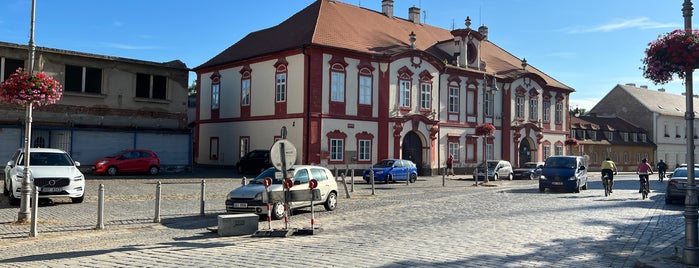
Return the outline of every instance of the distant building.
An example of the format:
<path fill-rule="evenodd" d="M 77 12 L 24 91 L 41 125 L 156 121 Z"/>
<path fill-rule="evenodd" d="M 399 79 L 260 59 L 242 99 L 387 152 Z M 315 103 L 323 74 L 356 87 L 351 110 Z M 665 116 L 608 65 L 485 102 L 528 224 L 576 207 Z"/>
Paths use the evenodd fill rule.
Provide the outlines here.
<path fill-rule="evenodd" d="M 577 140 L 578 144 L 572 147 L 572 155 L 585 155 L 589 156 L 589 166 L 590 170 L 600 171 L 601 162 L 608 157 L 614 161 L 620 171 L 634 171 L 642 158 L 646 158 L 651 159 L 655 152 L 655 145 L 649 138 L 645 130 L 617 117 L 609 117 L 597 116 L 588 112 L 587 116 L 571 117 L 571 137 Z"/>
<path fill-rule="evenodd" d="M 671 167 L 687 162 L 686 135 L 686 122 L 684 118 L 686 110 L 686 99 L 683 95 L 668 93 L 664 89 L 650 90 L 646 86 L 637 87 L 633 84 L 616 86 L 588 112 L 602 116 L 616 116 L 646 130 L 649 138 L 657 147 L 655 154 L 647 158 L 655 163 L 662 159 Z M 694 139 L 697 144 L 697 120 L 695 119 L 694 137 L 688 137 Z M 699 99 L 695 95 L 693 103 L 699 103 Z M 694 117 L 699 118 L 698 114 L 695 108 Z M 695 160 L 698 155 L 694 150 Z M 636 161 L 641 159 L 632 159 Z"/>
<path fill-rule="evenodd" d="M 420 8 L 410 7 L 407 19 L 394 16 L 393 0 L 383 0 L 380 12 L 332 0 L 318 0 L 276 26 L 251 33 L 193 70 L 197 73 L 198 101 L 195 159 L 198 164 L 233 165 L 247 152 L 253 149 L 267 149 L 281 137 L 280 130 L 284 125 L 288 130 L 288 139 L 298 147 L 297 163 L 311 163 L 362 169 L 383 158 L 405 158 L 416 163 L 422 175 L 443 168 L 448 155 L 453 155 L 457 171 L 472 167 L 485 159 L 506 159 L 515 164 L 541 160 L 551 154 L 564 154 L 564 141 L 568 133 L 569 96 L 574 90 L 489 41 L 487 26 L 472 28 L 468 17 L 463 28 L 448 30 L 425 24 L 420 19 Z M 494 135 L 485 139 L 475 135 L 475 126 L 491 122 L 496 128 Z"/>
<path fill-rule="evenodd" d="M 178 60 L 165 63 L 160 63 L 78 52 L 57 49 L 38 47 L 35 54 L 35 71 L 44 72 L 58 80 L 64 87 L 64 93 L 58 103 L 33 110 L 32 135 L 31 146 L 63 149 L 84 165 L 89 166 L 97 159 L 124 149 L 137 148 L 151 149 L 159 155 L 163 166 L 188 167 L 192 164 L 191 132 L 187 125 L 187 99 L 188 69 L 185 64 Z M 0 102 L 0 159 L 9 159 L 11 153 L 24 144 L 25 108 Z M 27 68 L 28 47 L 24 45 L 0 42 L 0 81 L 5 81 L 18 67 Z"/>

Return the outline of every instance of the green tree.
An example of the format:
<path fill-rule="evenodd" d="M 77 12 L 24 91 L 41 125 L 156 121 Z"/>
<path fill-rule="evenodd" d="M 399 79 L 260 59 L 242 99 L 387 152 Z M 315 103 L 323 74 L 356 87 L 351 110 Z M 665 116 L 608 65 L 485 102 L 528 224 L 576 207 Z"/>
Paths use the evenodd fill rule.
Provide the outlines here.
<path fill-rule="evenodd" d="M 188 88 L 188 96 L 195 96 L 197 93 L 197 85 L 195 80 Z"/>

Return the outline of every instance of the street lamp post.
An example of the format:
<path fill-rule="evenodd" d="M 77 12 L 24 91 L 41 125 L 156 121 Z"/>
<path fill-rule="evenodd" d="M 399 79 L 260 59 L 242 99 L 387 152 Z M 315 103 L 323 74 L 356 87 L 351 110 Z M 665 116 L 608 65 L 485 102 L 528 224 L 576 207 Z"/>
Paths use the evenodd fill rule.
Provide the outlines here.
<path fill-rule="evenodd" d="M 488 86 L 488 80 L 486 75 L 484 72 L 483 85 L 483 107 L 484 111 L 482 124 L 487 124 L 486 119 L 488 115 L 493 116 L 494 110 L 494 99 L 495 93 L 499 90 L 497 86 L 497 81 L 495 77 L 493 77 L 492 84 L 491 86 Z M 489 182 L 488 173 L 489 175 L 489 170 L 487 162 L 487 137 L 491 135 L 483 135 L 483 161 L 485 170 L 484 183 Z M 492 98 L 487 98 L 488 95 Z"/>
<path fill-rule="evenodd" d="M 22 182 L 21 187 L 20 211 L 18 213 L 18 222 L 28 222 L 30 218 L 30 195 L 32 190 L 31 183 L 29 179 L 30 147 L 31 137 L 32 111 L 32 103 L 31 101 L 26 104 L 24 150 L 24 165 Z M 30 35 L 28 46 L 29 52 L 28 72 L 30 75 L 33 73 L 35 48 L 34 37 L 35 12 L 36 0 L 32 0 L 31 12 Z"/>
<path fill-rule="evenodd" d="M 685 209 L 684 213 L 685 221 L 685 247 L 683 251 L 683 263 L 691 265 L 699 265 L 699 255 L 697 226 L 699 215 L 697 212 L 697 201 L 695 183 L 695 176 L 694 172 L 687 172 L 687 192 L 685 200 Z M 688 158 L 687 167 L 693 167 L 695 163 L 694 150 L 694 133 L 693 88 L 693 68 L 686 71 L 685 79 L 686 95 L 686 114 L 685 112 L 687 145 L 686 149 Z M 691 0 L 685 0 L 682 8 L 684 20 L 684 25 L 686 33 L 691 33 L 692 29 L 692 18 L 693 9 Z"/>

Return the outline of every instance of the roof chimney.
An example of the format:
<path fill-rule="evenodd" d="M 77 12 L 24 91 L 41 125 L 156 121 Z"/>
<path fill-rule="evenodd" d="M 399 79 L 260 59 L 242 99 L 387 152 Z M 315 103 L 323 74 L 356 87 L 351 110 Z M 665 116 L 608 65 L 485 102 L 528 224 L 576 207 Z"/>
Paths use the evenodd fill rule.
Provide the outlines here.
<path fill-rule="evenodd" d="M 641 85 L 640 88 L 647 89 L 648 89 L 648 86 L 646 85 Z"/>
<path fill-rule="evenodd" d="M 420 8 L 414 6 L 409 8 L 409 20 L 413 22 L 415 24 L 420 24 Z"/>
<path fill-rule="evenodd" d="M 634 83 L 627 83 L 626 86 L 631 86 L 635 87 L 637 85 Z"/>
<path fill-rule="evenodd" d="M 483 40 L 487 40 L 488 38 L 488 27 L 484 25 L 483 25 L 478 28 L 478 32 L 483 36 Z"/>
<path fill-rule="evenodd" d="M 658 91 L 661 92 L 665 92 L 665 89 L 663 88 L 659 88 Z"/>
<path fill-rule="evenodd" d="M 394 1 L 392 0 L 382 0 L 382 13 L 384 13 L 387 17 L 392 18 L 393 18 Z"/>

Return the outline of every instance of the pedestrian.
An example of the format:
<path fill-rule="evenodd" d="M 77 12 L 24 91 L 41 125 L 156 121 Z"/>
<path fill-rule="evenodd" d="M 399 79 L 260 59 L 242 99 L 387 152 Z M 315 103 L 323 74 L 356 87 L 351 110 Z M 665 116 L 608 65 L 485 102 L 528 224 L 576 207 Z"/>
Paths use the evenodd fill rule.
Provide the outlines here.
<path fill-rule="evenodd" d="M 637 169 L 637 173 L 639 176 L 639 193 L 643 192 L 643 188 L 644 182 L 647 183 L 649 182 L 649 175 L 654 173 L 653 172 L 650 163 L 649 165 L 646 158 L 643 158 L 641 162 L 638 166 Z"/>
<path fill-rule="evenodd" d="M 661 182 L 663 182 L 666 172 L 668 167 L 666 163 L 661 159 L 657 165 L 657 169 L 659 178 L 657 179 Z"/>
<path fill-rule="evenodd" d="M 455 176 L 455 174 L 453 168 L 453 155 L 450 154 L 446 162 L 447 170 L 447 175 Z"/>

